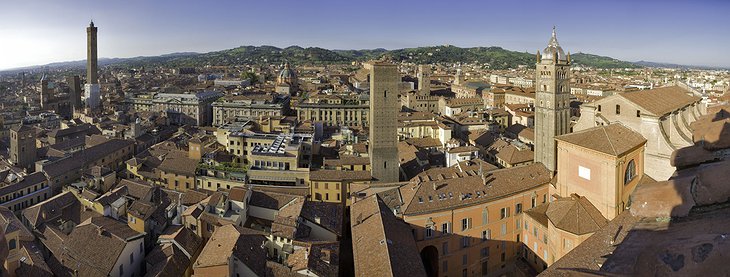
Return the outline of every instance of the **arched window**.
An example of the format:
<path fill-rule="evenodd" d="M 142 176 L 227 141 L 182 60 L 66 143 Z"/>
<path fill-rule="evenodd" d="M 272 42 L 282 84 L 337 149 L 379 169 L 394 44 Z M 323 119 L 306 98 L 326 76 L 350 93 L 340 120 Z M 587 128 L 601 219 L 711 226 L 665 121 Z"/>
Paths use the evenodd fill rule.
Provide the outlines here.
<path fill-rule="evenodd" d="M 597 109 L 598 107 L 598 112 L 601 112 L 601 105 L 598 105 Z"/>
<path fill-rule="evenodd" d="M 636 161 L 632 160 L 628 163 L 625 173 L 625 176 L 624 185 L 626 185 L 634 179 L 636 175 L 636 167 L 635 162 Z"/>
<path fill-rule="evenodd" d="M 620 111 L 621 113 L 620 109 L 620 105 L 617 104 L 616 107 L 616 114 L 619 115 L 620 115 Z"/>
<path fill-rule="evenodd" d="M 9 250 L 12 250 L 16 248 L 16 241 L 15 239 L 11 239 L 8 243 L 9 247 Z"/>

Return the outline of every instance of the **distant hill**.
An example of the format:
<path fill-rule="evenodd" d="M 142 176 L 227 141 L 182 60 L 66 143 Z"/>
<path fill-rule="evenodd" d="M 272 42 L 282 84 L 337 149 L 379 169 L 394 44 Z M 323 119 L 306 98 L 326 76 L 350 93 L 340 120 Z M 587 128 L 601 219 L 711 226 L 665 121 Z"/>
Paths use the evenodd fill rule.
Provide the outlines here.
<path fill-rule="evenodd" d="M 575 64 L 598 68 L 610 69 L 611 68 L 632 68 L 643 67 L 634 63 L 623 61 L 609 57 L 590 54 L 584 53 L 577 53 L 571 54 L 571 58 L 572 58 Z"/>
<path fill-rule="evenodd" d="M 656 67 L 665 68 L 688 69 L 694 69 L 717 70 L 726 70 L 730 69 L 730 68 L 726 67 L 701 66 L 695 65 L 683 65 L 679 64 L 665 63 L 645 61 L 641 60 L 641 61 L 634 62 L 634 64 L 646 67 Z"/>
<path fill-rule="evenodd" d="M 287 61 L 297 64 L 320 64 L 343 63 L 355 61 L 363 61 L 378 58 L 384 55 L 389 55 L 397 61 L 405 61 L 417 63 L 480 63 L 495 69 L 515 68 L 520 65 L 532 66 L 535 61 L 535 55 L 531 53 L 512 51 L 497 47 L 478 47 L 464 48 L 453 46 L 434 46 L 391 50 L 381 49 L 353 50 L 332 50 L 316 47 L 305 48 L 297 46 L 282 48 L 271 46 L 243 46 L 237 48 L 194 55 L 179 55 L 137 58 L 121 63 L 129 66 L 152 65 L 180 66 L 211 65 L 231 65 L 249 63 L 280 63 Z M 630 68 L 639 66 L 632 63 L 596 55 L 578 53 L 572 56 L 575 64 L 600 68 Z"/>
<path fill-rule="evenodd" d="M 508 50 L 498 47 L 476 47 L 464 48 L 448 45 L 389 50 L 384 49 L 346 50 L 332 50 L 316 47 L 305 48 L 297 46 L 282 48 L 271 46 L 243 46 L 226 50 L 203 53 L 175 53 L 157 56 L 104 59 L 99 60 L 100 65 L 112 65 L 122 67 L 158 66 L 181 67 L 211 65 L 268 64 L 289 61 L 295 64 L 321 64 L 348 63 L 354 61 L 362 61 L 379 58 L 383 55 L 388 55 L 399 61 L 406 61 L 416 63 L 479 63 L 494 69 L 516 68 L 521 65 L 533 66 L 535 61 L 535 54 Z M 575 65 L 602 68 L 628 68 L 641 67 L 642 65 L 593 54 L 577 53 L 571 56 Z M 85 67 L 85 61 L 74 61 L 44 65 L 50 68 L 57 67 Z"/>

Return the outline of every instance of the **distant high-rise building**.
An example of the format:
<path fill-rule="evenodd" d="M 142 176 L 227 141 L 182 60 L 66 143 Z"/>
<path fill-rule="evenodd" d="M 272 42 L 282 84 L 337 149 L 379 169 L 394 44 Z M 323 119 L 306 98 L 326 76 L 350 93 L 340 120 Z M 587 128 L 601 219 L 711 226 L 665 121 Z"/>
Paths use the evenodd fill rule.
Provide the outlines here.
<path fill-rule="evenodd" d="M 24 125 L 19 125 L 11 129 L 10 136 L 10 160 L 14 166 L 28 169 L 32 169 L 37 157 L 36 154 L 36 136 L 34 128 Z"/>
<path fill-rule="evenodd" d="M 418 80 L 418 89 L 420 94 L 423 95 L 430 95 L 431 86 L 430 83 L 431 70 L 429 65 L 419 65 L 418 68 L 417 78 Z"/>
<path fill-rule="evenodd" d="M 547 47 L 543 50 L 542 54 L 538 51 L 537 55 L 536 70 L 535 131 L 535 162 L 542 162 L 551 172 L 556 170 L 557 151 L 555 137 L 569 132 L 570 108 L 570 68 L 571 62 L 569 52 L 567 56 L 557 41 L 554 27 L 552 35 Z"/>
<path fill-rule="evenodd" d="M 101 101 L 99 84 L 98 83 L 97 47 L 97 29 L 92 21 L 87 29 L 87 82 L 85 85 L 85 96 L 86 106 L 91 109 L 97 109 L 99 106 Z"/>
<path fill-rule="evenodd" d="M 398 86 L 401 81 L 397 66 L 389 62 L 378 61 L 374 62 L 370 70 L 370 101 L 369 154 L 371 165 L 371 170 L 372 176 L 380 182 L 395 182 L 399 181 L 399 164 L 397 144 L 398 140 L 397 135 L 397 120 L 400 104 L 398 97 Z"/>
<path fill-rule="evenodd" d="M 80 78 L 77 74 L 73 76 L 66 76 L 66 82 L 69 88 L 69 93 L 70 101 L 74 110 L 78 109 L 79 110 L 83 109 L 81 98 L 81 94 L 82 94 Z"/>

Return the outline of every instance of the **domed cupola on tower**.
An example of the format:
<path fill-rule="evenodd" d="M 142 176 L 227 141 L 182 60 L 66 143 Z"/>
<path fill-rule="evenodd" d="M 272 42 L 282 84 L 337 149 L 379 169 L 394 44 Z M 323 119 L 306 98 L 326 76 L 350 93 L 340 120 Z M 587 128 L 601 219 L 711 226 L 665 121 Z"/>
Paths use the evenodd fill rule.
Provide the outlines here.
<path fill-rule="evenodd" d="M 546 48 L 542 51 L 541 59 L 546 60 L 553 60 L 557 55 L 557 60 L 562 61 L 568 61 L 569 57 L 565 53 L 560 45 L 557 40 L 555 27 L 553 27 L 552 35 L 550 39 Z"/>

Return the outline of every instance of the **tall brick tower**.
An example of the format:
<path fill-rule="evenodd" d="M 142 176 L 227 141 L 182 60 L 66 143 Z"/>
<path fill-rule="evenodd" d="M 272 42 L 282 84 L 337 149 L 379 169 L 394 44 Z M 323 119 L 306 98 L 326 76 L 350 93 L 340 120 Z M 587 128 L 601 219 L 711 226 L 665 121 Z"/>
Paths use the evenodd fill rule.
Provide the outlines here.
<path fill-rule="evenodd" d="M 98 84 L 98 66 L 97 64 L 98 60 L 97 53 L 97 27 L 95 27 L 92 20 L 90 24 L 86 29 L 87 33 L 87 83 L 94 84 Z"/>
<path fill-rule="evenodd" d="M 371 174 L 379 182 L 399 182 L 399 165 L 397 144 L 398 140 L 397 135 L 397 120 L 400 104 L 398 97 L 398 85 L 401 79 L 398 70 L 397 65 L 384 61 L 375 61 L 370 70 L 370 110 L 369 143 L 369 153 L 371 165 Z"/>
<path fill-rule="evenodd" d="M 552 36 L 547 46 L 541 54 L 538 50 L 536 65 L 535 136 L 536 141 L 535 148 L 535 162 L 542 162 L 551 172 L 556 170 L 557 151 L 555 137 L 569 132 L 570 106 L 570 68 L 571 62 L 569 52 L 567 56 L 557 41 L 555 28 L 553 28 Z"/>
<path fill-rule="evenodd" d="M 66 76 L 66 82 L 69 87 L 69 91 L 72 105 L 74 110 L 82 110 L 83 108 L 81 98 L 81 94 L 82 94 L 80 78 L 77 74 L 72 76 Z"/>
<path fill-rule="evenodd" d="M 94 110 L 98 108 L 101 102 L 100 91 L 98 80 L 97 50 L 97 27 L 95 27 L 92 20 L 87 30 L 87 82 L 85 85 L 85 95 L 86 107 Z"/>
<path fill-rule="evenodd" d="M 34 128 L 25 125 L 21 125 L 12 128 L 10 132 L 10 161 L 15 166 L 27 169 L 32 170 L 37 158 L 36 140 L 36 136 Z"/>
<path fill-rule="evenodd" d="M 430 65 L 419 65 L 418 68 L 417 76 L 418 82 L 418 90 L 419 94 L 423 95 L 428 96 L 430 95 L 431 87 L 430 82 L 431 70 Z"/>

